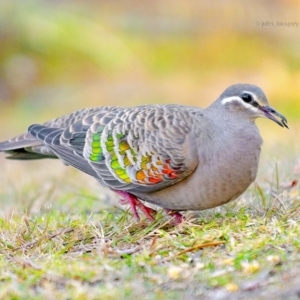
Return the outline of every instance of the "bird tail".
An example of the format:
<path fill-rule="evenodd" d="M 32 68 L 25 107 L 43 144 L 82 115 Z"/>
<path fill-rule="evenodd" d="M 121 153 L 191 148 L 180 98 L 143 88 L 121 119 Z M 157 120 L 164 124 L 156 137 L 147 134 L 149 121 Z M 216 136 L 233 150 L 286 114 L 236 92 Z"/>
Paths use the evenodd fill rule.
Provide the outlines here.
<path fill-rule="evenodd" d="M 4 152 L 8 154 L 7 159 L 20 160 L 31 160 L 47 158 L 58 158 L 53 151 L 39 140 L 29 133 L 25 133 L 9 140 L 0 143 L 0 152 Z"/>

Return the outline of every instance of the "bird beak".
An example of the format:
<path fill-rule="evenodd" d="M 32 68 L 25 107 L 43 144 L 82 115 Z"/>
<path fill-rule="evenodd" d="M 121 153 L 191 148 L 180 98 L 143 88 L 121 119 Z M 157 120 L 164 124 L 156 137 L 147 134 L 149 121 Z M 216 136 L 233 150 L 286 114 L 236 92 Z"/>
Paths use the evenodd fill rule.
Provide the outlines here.
<path fill-rule="evenodd" d="M 272 120 L 282 127 L 284 127 L 289 128 L 287 124 L 287 120 L 283 115 L 279 113 L 271 107 L 269 106 L 260 106 L 259 108 L 263 113 L 265 117 L 271 120 Z M 275 117 L 276 116 L 280 118 L 280 121 Z"/>

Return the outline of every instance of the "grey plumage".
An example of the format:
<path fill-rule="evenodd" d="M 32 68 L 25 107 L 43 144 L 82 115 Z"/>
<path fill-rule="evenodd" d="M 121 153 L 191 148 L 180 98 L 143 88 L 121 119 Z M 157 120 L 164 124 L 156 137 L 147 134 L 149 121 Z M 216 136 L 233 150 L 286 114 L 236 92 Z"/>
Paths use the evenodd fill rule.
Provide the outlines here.
<path fill-rule="evenodd" d="M 101 107 L 81 110 L 39 125 L 30 126 L 27 133 L 0 144 L 0 150 L 8 153 L 12 159 L 60 158 L 64 163 L 72 166 L 94 177 L 103 185 L 117 191 L 121 191 L 170 210 L 197 210 L 210 208 L 223 204 L 236 198 L 244 192 L 256 177 L 262 140 L 254 121 L 258 117 L 266 117 L 287 128 L 287 122 L 285 118 L 269 106 L 263 91 L 256 86 L 245 84 L 237 84 L 226 89 L 217 100 L 206 109 L 177 105 L 148 105 L 128 108 L 122 107 Z"/>

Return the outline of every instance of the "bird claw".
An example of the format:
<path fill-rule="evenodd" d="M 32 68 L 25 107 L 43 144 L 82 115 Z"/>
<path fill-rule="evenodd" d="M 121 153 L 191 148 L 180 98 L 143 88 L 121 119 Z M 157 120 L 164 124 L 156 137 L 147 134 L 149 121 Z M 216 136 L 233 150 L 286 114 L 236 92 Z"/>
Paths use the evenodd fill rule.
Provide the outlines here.
<path fill-rule="evenodd" d="M 156 213 L 157 212 L 153 209 L 144 205 L 141 201 L 139 201 L 137 197 L 129 193 L 123 191 L 115 190 L 113 190 L 124 198 L 120 199 L 120 204 L 122 205 L 129 204 L 132 212 L 136 220 L 139 221 L 140 219 L 137 209 L 138 208 L 143 212 L 147 219 L 151 220 L 149 221 L 155 221 L 154 216 Z"/>
<path fill-rule="evenodd" d="M 156 213 L 157 212 L 153 209 L 144 205 L 137 197 L 131 194 L 124 191 L 114 190 L 118 195 L 123 196 L 120 200 L 120 204 L 122 205 L 129 204 L 132 212 L 136 220 L 139 221 L 140 219 L 139 215 L 137 211 L 137 208 L 144 213 L 144 214 L 148 220 L 153 221 L 155 220 L 154 217 Z M 174 225 L 177 225 L 183 222 L 184 218 L 178 211 L 171 210 L 169 209 L 165 209 L 166 212 L 172 219 L 171 223 Z"/>
<path fill-rule="evenodd" d="M 183 222 L 184 218 L 184 216 L 177 211 L 172 210 L 168 209 L 165 209 L 165 210 L 167 214 L 168 215 L 172 217 L 172 223 L 173 225 L 177 225 Z"/>

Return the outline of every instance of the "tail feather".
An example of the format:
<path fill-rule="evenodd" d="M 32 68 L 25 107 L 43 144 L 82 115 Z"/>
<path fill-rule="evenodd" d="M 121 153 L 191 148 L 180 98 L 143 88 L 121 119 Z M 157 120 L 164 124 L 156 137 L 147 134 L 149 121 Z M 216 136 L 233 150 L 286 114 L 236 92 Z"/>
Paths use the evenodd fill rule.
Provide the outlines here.
<path fill-rule="evenodd" d="M 39 140 L 29 133 L 26 133 L 6 141 L 0 143 L 0 152 L 4 152 L 10 155 L 5 158 L 15 160 L 31 160 L 49 158 L 59 158 L 55 154 L 50 148 L 46 146 Z"/>
<path fill-rule="evenodd" d="M 11 139 L 0 143 L 0 152 L 2 152 L 10 150 L 18 149 L 35 146 L 42 145 L 41 141 L 40 141 L 33 136 L 29 133 L 26 133 L 15 137 Z"/>

